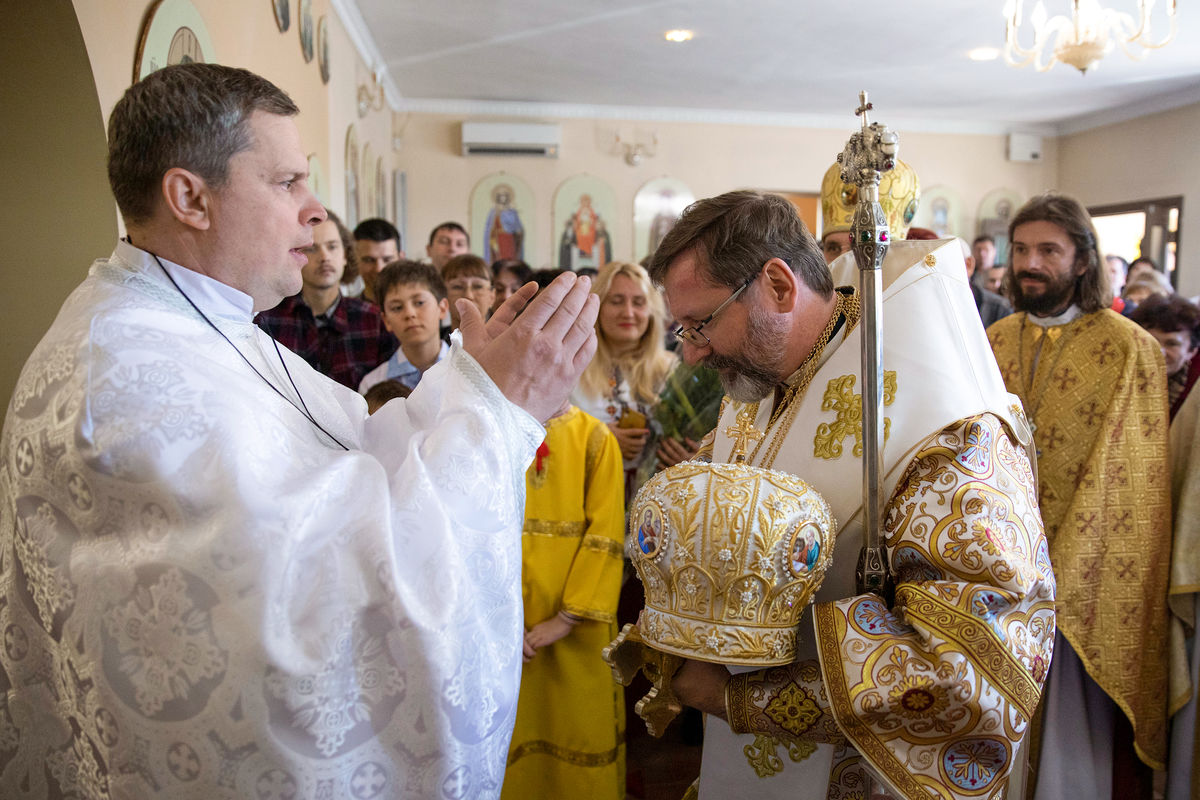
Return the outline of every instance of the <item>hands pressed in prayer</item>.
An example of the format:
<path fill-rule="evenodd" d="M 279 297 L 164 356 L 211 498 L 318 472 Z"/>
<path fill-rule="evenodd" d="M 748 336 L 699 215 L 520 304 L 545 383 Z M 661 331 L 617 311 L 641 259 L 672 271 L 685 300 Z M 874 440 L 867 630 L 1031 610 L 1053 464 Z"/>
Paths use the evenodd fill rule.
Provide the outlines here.
<path fill-rule="evenodd" d="M 528 662 L 536 655 L 536 651 L 561 639 L 571 631 L 574 625 L 560 614 L 557 614 L 533 626 L 533 628 L 525 634 L 523 644 L 523 661 Z"/>
<path fill-rule="evenodd" d="M 674 693 L 683 704 L 720 718 L 726 720 L 725 687 L 731 673 L 722 665 L 688 659 L 673 677 L 671 687 Z"/>
<path fill-rule="evenodd" d="M 649 429 L 642 427 L 620 427 L 615 423 L 610 423 L 609 427 L 617 440 L 624 461 L 633 461 L 640 455 L 646 444 L 649 434 Z"/>
<path fill-rule="evenodd" d="M 689 438 L 681 440 L 673 438 L 663 438 L 659 444 L 657 452 L 660 469 L 665 469 L 681 462 L 694 458 L 700 448 L 700 444 Z"/>
<path fill-rule="evenodd" d="M 600 301 L 590 290 L 590 279 L 567 273 L 557 278 L 539 293 L 535 283 L 528 283 L 512 295 L 485 323 L 477 306 L 465 298 L 457 302 L 464 348 L 481 366 L 507 398 L 543 423 L 560 408 L 583 370 L 591 360 L 596 348 L 595 323 Z"/>

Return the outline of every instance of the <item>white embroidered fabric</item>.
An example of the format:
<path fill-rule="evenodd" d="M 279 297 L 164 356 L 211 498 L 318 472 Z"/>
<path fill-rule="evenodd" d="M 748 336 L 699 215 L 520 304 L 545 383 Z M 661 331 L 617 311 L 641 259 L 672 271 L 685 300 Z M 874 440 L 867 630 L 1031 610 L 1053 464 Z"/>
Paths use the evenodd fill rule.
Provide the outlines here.
<path fill-rule="evenodd" d="M 7 798 L 498 798 L 515 713 L 521 661 L 520 537 L 525 469 L 545 430 L 507 400 L 461 347 L 429 371 L 414 394 L 368 418 L 361 396 L 317 374 L 286 349 L 282 355 L 310 413 L 350 450 L 341 449 L 268 385 L 191 309 L 149 255 L 122 242 L 111 259 L 96 261 L 26 365 L 10 405 L 0 446 L 0 796 Z M 214 292 L 196 300 L 250 362 L 297 406 L 301 404 L 268 337 Z"/>

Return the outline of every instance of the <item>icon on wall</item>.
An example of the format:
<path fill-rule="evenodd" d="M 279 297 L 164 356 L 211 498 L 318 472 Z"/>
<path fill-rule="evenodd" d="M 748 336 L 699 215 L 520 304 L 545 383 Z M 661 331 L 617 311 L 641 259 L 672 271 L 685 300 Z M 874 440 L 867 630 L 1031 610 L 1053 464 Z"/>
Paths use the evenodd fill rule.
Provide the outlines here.
<path fill-rule="evenodd" d="M 311 10 L 311 0 L 299 0 L 299 34 L 303 57 L 306 63 L 311 62 L 314 56 L 314 28 Z"/>
<path fill-rule="evenodd" d="M 345 148 L 345 213 L 342 218 L 349 228 L 353 229 L 359 223 L 358 188 L 358 180 L 357 176 L 359 152 L 358 140 L 355 128 L 352 123 L 347 130 Z"/>
<path fill-rule="evenodd" d="M 137 82 L 151 73 L 165 66 L 183 63 L 211 63 L 215 61 L 215 51 L 210 36 L 202 18 L 190 0 L 157 0 L 149 13 L 140 38 L 133 71 L 133 81 Z"/>
<path fill-rule="evenodd" d="M 280 32 L 286 32 L 290 26 L 290 0 L 272 0 L 273 9 L 278 28 Z"/>
<path fill-rule="evenodd" d="M 470 201 L 470 228 L 472 241 L 476 243 L 475 249 L 489 263 L 502 259 L 518 259 L 537 264 L 531 245 L 535 240 L 533 232 L 534 196 L 528 184 L 517 176 L 502 171 L 482 178 L 472 190 Z"/>
<path fill-rule="evenodd" d="M 374 208 L 376 201 L 378 176 L 375 170 L 375 158 L 372 145 L 368 140 L 361 144 L 361 165 L 358 171 L 360 191 L 358 202 L 358 210 L 362 219 L 374 216 Z"/>
<path fill-rule="evenodd" d="M 320 75 L 323 83 L 328 84 L 330 77 L 330 49 L 327 19 L 324 15 L 319 18 L 317 29 L 317 52 Z"/>
<path fill-rule="evenodd" d="M 600 268 L 612 260 L 614 250 L 610 227 L 616 216 L 616 204 L 614 192 L 608 184 L 594 176 L 583 174 L 566 179 L 555 193 L 552 216 L 558 256 L 557 267 L 576 271 L 584 267 Z"/>
<path fill-rule="evenodd" d="M 387 209 L 387 174 L 385 170 L 382 157 L 381 156 L 376 159 L 375 169 L 376 177 L 375 216 L 382 218 L 388 218 Z"/>
<path fill-rule="evenodd" d="M 308 155 L 308 181 L 309 187 L 313 193 L 322 204 L 327 207 L 329 206 L 329 201 L 323 168 L 317 155 L 315 153 Z"/>
<path fill-rule="evenodd" d="M 956 191 L 949 187 L 939 185 L 922 189 L 920 204 L 913 220 L 913 226 L 932 230 L 941 238 L 956 236 L 967 238 L 961 219 L 963 206 L 962 202 Z"/>
<path fill-rule="evenodd" d="M 1009 242 L 1008 231 L 1010 220 L 1024 202 L 1021 195 L 1012 190 L 1002 188 L 993 190 L 986 195 L 980 203 L 977 219 L 978 235 L 989 235 L 994 239 L 996 250 L 996 265 L 1007 265 L 1009 256 Z"/>
<path fill-rule="evenodd" d="M 694 194 L 686 184 L 679 180 L 667 177 L 660 177 L 647 182 L 634 197 L 634 236 L 635 240 L 634 259 L 639 262 L 654 252 L 663 238 L 675 223 L 685 208 L 695 200 Z"/>
<path fill-rule="evenodd" d="M 401 235 L 401 243 L 408 242 L 407 221 L 407 183 L 405 171 L 397 169 L 393 171 L 392 189 L 395 213 L 394 222 Z"/>

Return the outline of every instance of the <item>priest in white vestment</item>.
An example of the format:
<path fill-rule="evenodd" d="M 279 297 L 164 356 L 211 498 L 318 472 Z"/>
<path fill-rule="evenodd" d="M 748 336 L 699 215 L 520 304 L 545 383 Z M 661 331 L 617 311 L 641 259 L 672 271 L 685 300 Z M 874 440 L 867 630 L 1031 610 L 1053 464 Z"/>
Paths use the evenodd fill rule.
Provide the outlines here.
<path fill-rule="evenodd" d="M 545 432 L 539 422 L 560 406 L 592 352 L 595 309 L 586 280 L 566 280 L 544 292 L 513 322 L 531 287 L 487 323 L 466 308 L 461 339 L 407 401 L 395 400 L 369 418 L 361 396 L 318 374 L 252 324 L 253 314 L 298 291 L 305 250 L 325 213 L 309 188 L 291 100 L 270 83 L 244 70 L 194 63 L 162 69 L 129 89 L 110 116 L 109 174 L 130 238 L 92 266 L 28 361 L 13 394 L 0 445 L 0 798 L 498 798 L 516 707 L 521 660 L 520 538 L 525 470 Z"/>
<path fill-rule="evenodd" d="M 733 797 L 827 800 L 865 798 L 871 781 L 879 795 L 905 799 L 995 797 L 1024 758 L 1023 739 L 1047 674 L 1054 635 L 1054 582 L 1037 502 L 1037 485 L 1027 449 L 1032 438 L 1018 400 L 1006 391 L 975 310 L 958 241 L 894 242 L 883 267 L 885 445 L 883 451 L 884 536 L 896 589 L 894 601 L 856 592 L 855 567 L 862 540 L 861 386 L 859 309 L 854 261 L 848 254 L 827 268 L 815 242 L 785 199 L 751 192 L 733 192 L 692 205 L 660 245 L 650 271 L 681 325 L 682 356 L 719 370 L 728 396 L 715 432 L 708 436 L 700 453 L 716 463 L 745 452 L 747 465 L 793 473 L 827 500 L 839 527 L 831 566 L 801 627 L 798 660 L 786 666 L 730 675 L 722 665 L 688 660 L 672 686 L 682 701 L 709 712 L 699 787 L 699 800 Z M 719 662 L 721 642 L 714 636 L 710 659 Z M 718 566 L 698 565 L 718 576 Z"/>

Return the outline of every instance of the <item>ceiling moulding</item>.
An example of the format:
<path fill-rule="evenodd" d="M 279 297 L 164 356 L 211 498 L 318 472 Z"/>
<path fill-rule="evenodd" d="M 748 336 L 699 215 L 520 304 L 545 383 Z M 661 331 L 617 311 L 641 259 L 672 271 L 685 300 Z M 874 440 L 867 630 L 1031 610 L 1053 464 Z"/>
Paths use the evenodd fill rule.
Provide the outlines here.
<path fill-rule="evenodd" d="M 858 122 L 848 115 L 833 115 L 662 107 L 623 106 L 405 97 L 399 110 L 410 112 L 470 116 L 525 117 L 543 119 L 615 119 L 636 121 L 677 122 L 840 130 L 853 130 Z M 1045 136 L 1056 136 L 1056 127 L 1051 124 L 966 120 L 943 120 L 887 114 L 888 128 L 899 131 L 962 134 L 1005 135 L 1015 130 Z"/>
<path fill-rule="evenodd" d="M 376 75 L 383 89 L 388 106 L 394 111 L 399 110 L 403 99 L 400 91 L 389 72 L 385 61 L 378 49 L 367 25 L 354 0 L 330 0 L 331 5 L 349 36 L 362 61 L 366 64 L 369 71 Z"/>
<path fill-rule="evenodd" d="M 1089 113 L 1056 123 L 1057 135 L 1062 136 L 1069 135 L 1174 109 L 1200 102 L 1200 84 L 1183 90 L 1155 96 L 1132 102 L 1111 109 Z"/>

